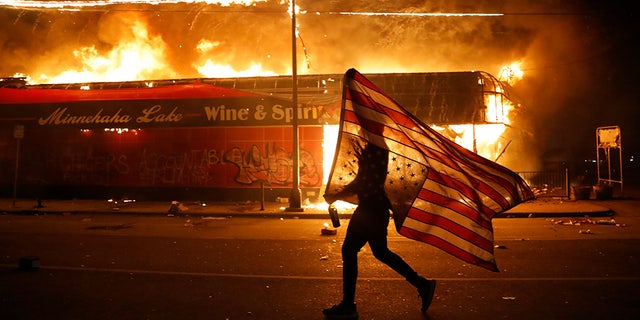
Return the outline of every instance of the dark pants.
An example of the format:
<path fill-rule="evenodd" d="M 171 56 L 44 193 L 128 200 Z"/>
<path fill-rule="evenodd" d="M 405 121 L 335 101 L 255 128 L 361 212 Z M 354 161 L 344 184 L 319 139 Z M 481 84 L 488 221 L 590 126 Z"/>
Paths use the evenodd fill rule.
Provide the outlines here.
<path fill-rule="evenodd" d="M 348 225 L 347 232 L 342 248 L 343 270 L 343 302 L 352 304 L 355 300 L 355 292 L 358 273 L 358 254 L 361 248 L 368 242 L 374 256 L 376 258 L 387 265 L 403 277 L 413 285 L 417 287 L 420 282 L 420 277 L 402 258 L 388 248 L 387 243 L 387 231 L 389 220 L 388 210 L 384 209 L 387 212 L 380 212 L 384 207 L 368 206 L 367 208 L 359 206 L 355 211 Z"/>

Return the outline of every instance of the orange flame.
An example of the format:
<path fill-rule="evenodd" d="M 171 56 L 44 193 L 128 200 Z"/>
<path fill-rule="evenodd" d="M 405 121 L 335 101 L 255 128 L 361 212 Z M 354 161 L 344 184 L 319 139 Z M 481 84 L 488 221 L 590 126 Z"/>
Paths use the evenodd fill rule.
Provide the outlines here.
<path fill-rule="evenodd" d="M 494 92 L 485 92 L 485 99 L 484 103 L 485 107 L 484 122 L 475 124 L 449 125 L 445 127 L 434 126 L 434 128 L 460 145 L 490 160 L 497 161 L 508 145 L 501 140 L 507 128 L 511 123 L 509 116 L 510 112 L 514 110 L 515 106 L 508 99 L 502 99 L 503 87 L 497 85 Z M 521 62 L 516 62 L 504 67 L 500 72 L 500 79 L 504 81 L 510 80 L 512 83 L 522 78 L 524 74 L 520 68 Z"/>
<path fill-rule="evenodd" d="M 147 24 L 135 14 L 118 17 L 122 20 L 122 25 L 130 26 L 120 38 L 110 51 L 102 53 L 94 46 L 84 47 L 74 50 L 73 55 L 80 64 L 80 68 L 71 68 L 52 76 L 43 73 L 32 83 L 75 83 L 147 80 L 178 77 L 178 73 L 171 69 L 167 51 L 167 45 L 160 36 L 149 35 Z M 202 75 L 206 77 L 267 76 L 277 75 L 274 71 L 263 70 L 261 63 L 251 62 L 246 70 L 237 70 L 230 64 L 219 63 L 208 59 L 199 59 L 203 62 L 193 64 L 194 68 Z M 215 48 L 219 46 L 219 42 L 205 39 L 201 39 L 194 50 L 200 53 L 201 57 L 207 57 Z"/>
<path fill-rule="evenodd" d="M 521 62 L 515 62 L 510 65 L 505 66 L 500 70 L 499 75 L 500 80 L 504 81 L 512 85 L 523 78 L 524 74 L 521 68 Z"/>
<path fill-rule="evenodd" d="M 264 70 L 261 63 L 251 62 L 249 68 L 242 70 L 236 70 L 232 65 L 228 64 L 218 63 L 209 59 L 205 59 L 205 61 L 199 64 L 193 64 L 199 73 L 209 78 L 222 77 L 262 76 L 277 76 L 278 74 L 272 71 Z M 207 55 L 221 44 L 218 42 L 205 39 L 201 39 L 196 47 L 197 51 L 203 56 L 209 56 Z"/>
<path fill-rule="evenodd" d="M 120 17 L 123 21 L 123 25 L 128 25 L 129 27 L 115 45 L 107 53 L 100 53 L 96 46 L 83 47 L 73 51 L 73 56 L 82 64 L 79 69 L 69 69 L 54 76 L 42 75 L 38 79 L 51 83 L 76 83 L 110 81 L 142 80 L 163 77 L 175 77 L 176 73 L 172 71 L 167 61 L 166 52 L 167 45 L 160 36 L 150 36 L 146 24 L 134 15 Z"/>

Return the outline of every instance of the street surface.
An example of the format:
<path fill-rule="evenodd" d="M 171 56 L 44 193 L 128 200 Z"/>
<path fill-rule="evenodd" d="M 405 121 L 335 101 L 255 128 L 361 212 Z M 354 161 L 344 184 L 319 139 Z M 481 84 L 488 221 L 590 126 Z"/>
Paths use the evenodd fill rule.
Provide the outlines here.
<path fill-rule="evenodd" d="M 337 235 L 321 235 L 323 219 L 231 218 L 139 216 L 112 214 L 25 215 L 5 214 L 0 216 L 0 319 L 323 319 L 321 310 L 339 302 L 341 291 L 341 270 L 340 248 L 348 220 L 343 220 Z M 494 273 L 466 264 L 435 248 L 400 236 L 390 227 L 389 246 L 422 274 L 438 281 L 435 298 L 426 317 L 421 315 L 419 298 L 414 288 L 373 257 L 366 246 L 361 255 L 357 300 L 360 319 L 640 319 L 640 200 L 613 200 L 600 202 L 614 209 L 615 224 L 591 224 L 584 218 L 494 218 L 496 256 L 500 272 Z M 38 257 L 41 264 L 40 270 L 22 271 L 17 268 L 22 257 Z M 602 223 L 609 218 L 592 218 Z"/>

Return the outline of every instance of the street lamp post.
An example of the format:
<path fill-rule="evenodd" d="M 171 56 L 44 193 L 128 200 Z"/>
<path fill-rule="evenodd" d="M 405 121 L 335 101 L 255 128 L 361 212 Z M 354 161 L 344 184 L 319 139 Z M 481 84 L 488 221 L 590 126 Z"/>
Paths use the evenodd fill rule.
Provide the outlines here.
<path fill-rule="evenodd" d="M 298 104 L 297 71 L 296 44 L 297 46 L 296 25 L 295 0 L 291 0 L 291 6 L 292 36 L 291 34 L 292 42 L 292 106 L 293 110 L 292 125 L 293 134 L 292 143 L 292 154 L 293 162 L 292 173 L 293 177 L 292 186 L 289 199 L 289 207 L 285 210 L 290 211 L 303 211 L 301 204 L 301 191 L 299 187 L 299 158 L 298 125 Z"/>

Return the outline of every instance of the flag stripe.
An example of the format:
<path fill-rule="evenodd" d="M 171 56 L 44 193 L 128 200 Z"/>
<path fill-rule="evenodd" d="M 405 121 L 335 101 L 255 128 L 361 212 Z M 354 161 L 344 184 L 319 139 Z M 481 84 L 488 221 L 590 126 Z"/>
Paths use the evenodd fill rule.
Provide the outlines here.
<path fill-rule="evenodd" d="M 423 188 L 418 195 L 418 199 L 430 203 L 444 207 L 458 214 L 458 217 L 463 217 L 474 220 L 478 225 L 491 230 L 490 218 L 489 220 L 487 216 L 480 213 L 477 208 L 477 204 L 469 201 L 465 201 L 464 198 L 456 199 L 452 198 L 452 193 L 450 192 L 445 195 Z"/>
<path fill-rule="evenodd" d="M 456 179 L 455 175 L 449 175 L 443 174 L 439 171 L 431 170 L 428 174 L 428 179 L 432 181 L 437 182 L 443 185 L 447 185 L 458 193 L 463 195 L 468 199 L 477 205 L 481 205 L 477 209 L 481 212 L 491 217 L 497 212 L 494 208 L 500 207 L 499 203 L 494 202 L 492 197 L 483 197 L 484 201 L 478 202 L 480 200 L 476 197 L 482 197 L 483 191 L 488 188 L 479 185 L 475 187 L 471 185 L 463 183 L 460 179 Z M 450 195 L 453 192 L 449 192 Z"/>
<path fill-rule="evenodd" d="M 434 236 L 440 239 L 437 244 L 431 243 L 444 250 L 450 250 L 454 248 L 458 252 L 465 252 L 470 255 L 477 257 L 483 260 L 491 260 L 493 255 L 493 247 L 486 249 L 477 244 L 486 242 L 484 238 L 479 238 L 481 241 L 472 238 L 466 239 L 460 236 L 455 229 L 449 230 L 442 227 L 445 225 L 446 220 L 436 221 L 439 224 L 428 224 L 418 220 L 410 218 L 407 218 L 401 229 L 402 230 L 413 230 L 413 233 L 416 240 L 422 240 L 421 236 L 428 238 Z M 429 230 L 429 232 L 424 232 L 424 230 Z M 490 241 L 491 245 L 494 242 Z"/>
<path fill-rule="evenodd" d="M 491 271 L 498 271 L 493 255 L 482 258 L 480 256 L 472 254 L 465 250 L 453 245 L 450 243 L 434 235 L 421 232 L 407 227 L 403 227 L 398 232 L 405 237 L 423 242 L 434 246 L 464 261 L 487 269 Z"/>
<path fill-rule="evenodd" d="M 445 203 L 441 204 L 429 203 L 429 199 L 420 199 L 409 212 L 407 216 L 407 221 L 411 219 L 425 223 L 435 225 L 455 234 L 459 238 L 469 241 L 476 241 L 476 245 L 484 250 L 488 251 L 492 251 L 492 243 L 493 239 L 491 227 L 487 228 L 478 224 L 467 216 L 459 215 L 457 211 L 451 208 L 447 208 Z"/>

